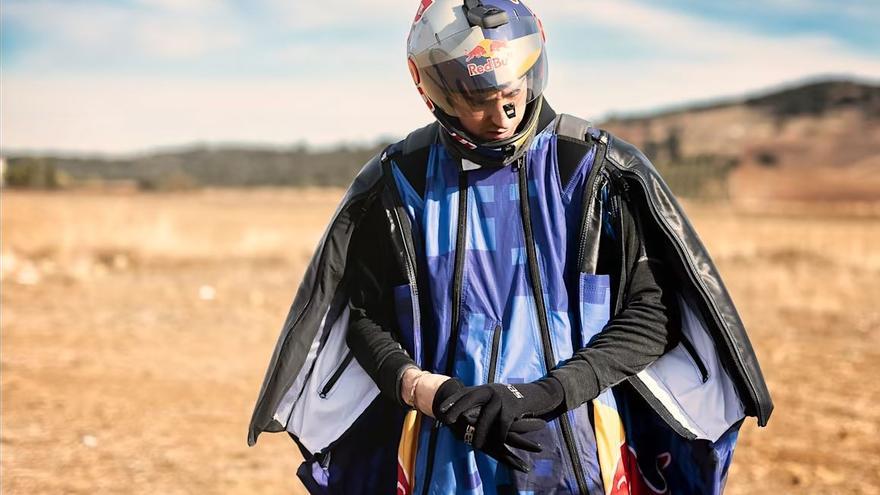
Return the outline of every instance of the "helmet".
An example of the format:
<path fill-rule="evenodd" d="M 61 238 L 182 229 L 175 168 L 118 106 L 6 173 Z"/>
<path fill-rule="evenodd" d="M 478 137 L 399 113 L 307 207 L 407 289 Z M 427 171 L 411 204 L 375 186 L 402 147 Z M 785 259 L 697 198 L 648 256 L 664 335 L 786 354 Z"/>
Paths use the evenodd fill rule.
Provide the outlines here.
<path fill-rule="evenodd" d="M 407 40 L 407 50 L 409 70 L 420 94 L 445 131 L 440 136 L 452 154 L 481 166 L 503 166 L 519 158 L 525 151 L 536 133 L 544 88 L 547 80 L 547 62 L 544 46 L 545 38 L 540 20 L 519 0 L 422 0 Z M 512 136 L 503 139 L 486 141 L 467 132 L 459 119 L 456 102 L 478 100 L 513 87 L 525 93 L 525 115 Z M 503 108 L 511 119 L 516 110 L 511 103 Z"/>

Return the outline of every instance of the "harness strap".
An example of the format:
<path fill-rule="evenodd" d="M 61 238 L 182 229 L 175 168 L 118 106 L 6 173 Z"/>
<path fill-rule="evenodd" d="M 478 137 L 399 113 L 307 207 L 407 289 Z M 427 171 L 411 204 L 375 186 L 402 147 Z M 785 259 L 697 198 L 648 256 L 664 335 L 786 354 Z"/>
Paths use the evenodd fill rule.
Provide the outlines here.
<path fill-rule="evenodd" d="M 568 114 L 563 114 L 558 115 L 556 126 L 556 132 L 557 136 L 563 137 L 577 141 L 583 142 L 587 140 L 586 138 L 588 130 L 591 128 L 590 122 Z"/>
<path fill-rule="evenodd" d="M 382 153 L 382 161 L 387 164 L 392 158 L 400 169 L 404 176 L 416 192 L 423 197 L 426 183 L 427 164 L 431 146 L 435 143 L 438 135 L 439 123 L 435 122 L 410 133 L 403 141 L 391 145 Z"/>

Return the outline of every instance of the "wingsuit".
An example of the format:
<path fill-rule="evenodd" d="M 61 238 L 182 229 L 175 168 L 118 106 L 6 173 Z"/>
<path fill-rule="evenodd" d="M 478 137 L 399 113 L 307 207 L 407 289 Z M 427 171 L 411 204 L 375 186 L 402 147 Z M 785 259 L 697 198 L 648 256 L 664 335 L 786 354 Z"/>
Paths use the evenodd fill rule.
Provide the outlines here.
<path fill-rule="evenodd" d="M 309 265 L 278 340 L 251 419 L 248 441 L 252 446 L 262 431 L 288 431 L 305 458 L 297 474 L 312 493 L 579 493 L 602 494 L 721 493 L 744 416 L 755 416 L 760 426 L 767 424 L 773 405 L 746 331 L 711 259 L 677 201 L 647 158 L 630 144 L 573 116 L 555 114 L 546 104 L 537 133 L 522 157 L 512 166 L 467 170 L 448 150 L 437 122 L 386 148 L 363 167 L 341 201 Z M 545 376 L 555 376 L 566 389 L 563 411 L 533 437 L 544 447 L 540 453 L 519 452 L 532 468 L 526 473 L 515 471 L 459 440 L 440 422 L 422 420 L 417 434 L 414 472 L 400 485 L 398 451 L 406 406 L 400 400 L 398 371 L 407 361 L 432 372 L 452 375 L 467 385 L 531 382 Z M 370 241 L 388 252 L 381 318 L 388 337 L 365 353 L 354 329 L 360 308 L 358 293 L 365 285 L 359 254 Z M 666 338 L 659 344 L 639 328 L 639 315 L 632 310 L 635 266 L 650 266 L 664 292 Z M 650 360 L 627 357 L 626 347 L 652 347 Z M 614 341 L 628 341 L 616 355 Z"/>

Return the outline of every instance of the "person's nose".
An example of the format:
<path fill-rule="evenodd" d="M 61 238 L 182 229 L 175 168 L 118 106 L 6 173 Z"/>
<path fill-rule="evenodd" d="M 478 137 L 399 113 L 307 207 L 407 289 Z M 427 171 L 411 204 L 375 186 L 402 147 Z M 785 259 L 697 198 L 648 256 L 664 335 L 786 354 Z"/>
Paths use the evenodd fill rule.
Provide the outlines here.
<path fill-rule="evenodd" d="M 507 128 L 511 120 L 507 115 L 507 113 L 504 109 L 505 104 L 504 100 L 497 100 L 497 102 L 491 106 L 489 114 L 491 123 L 499 128 Z"/>

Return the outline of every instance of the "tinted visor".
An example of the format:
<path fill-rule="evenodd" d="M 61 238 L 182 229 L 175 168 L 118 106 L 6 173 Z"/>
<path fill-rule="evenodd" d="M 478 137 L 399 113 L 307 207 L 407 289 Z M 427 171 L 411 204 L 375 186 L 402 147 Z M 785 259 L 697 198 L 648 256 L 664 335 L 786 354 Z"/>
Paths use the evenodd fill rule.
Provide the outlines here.
<path fill-rule="evenodd" d="M 446 113 L 452 116 L 458 116 L 453 101 L 457 95 L 468 101 L 482 101 L 496 93 L 514 88 L 527 91 L 526 102 L 530 102 L 540 96 L 546 85 L 547 65 L 542 35 L 534 17 L 518 17 L 502 27 L 491 29 L 472 28 L 453 35 L 415 55 L 414 59 L 425 94 Z"/>

